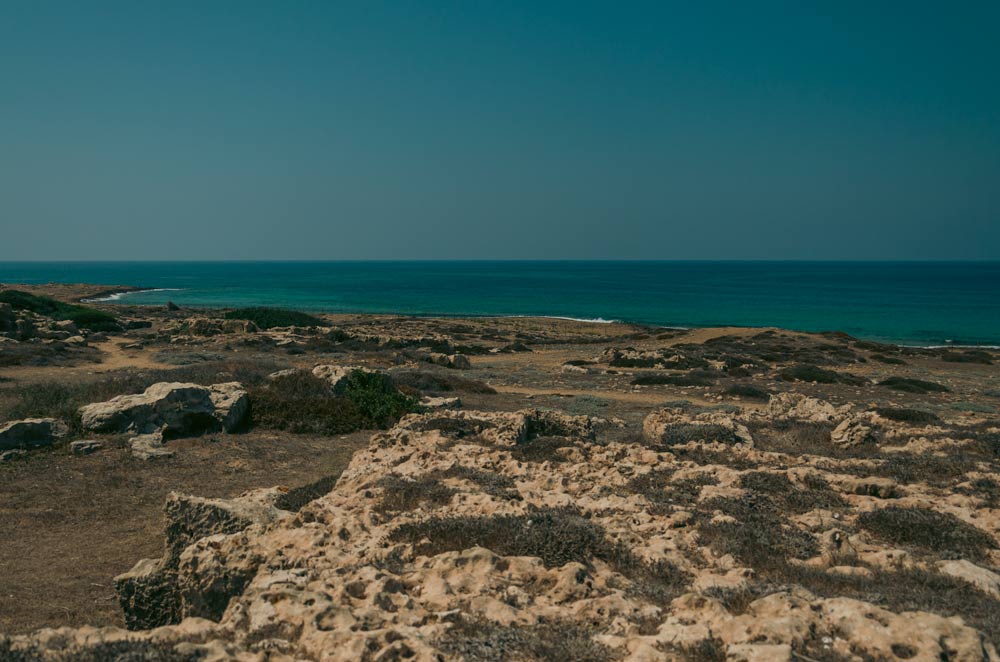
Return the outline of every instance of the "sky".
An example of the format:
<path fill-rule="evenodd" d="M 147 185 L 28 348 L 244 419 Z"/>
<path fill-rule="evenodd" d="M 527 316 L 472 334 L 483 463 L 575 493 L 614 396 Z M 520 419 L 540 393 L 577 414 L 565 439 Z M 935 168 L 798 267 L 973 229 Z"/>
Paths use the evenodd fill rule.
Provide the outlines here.
<path fill-rule="evenodd" d="M 521 2 L 517 0 L 436 2 L 232 1 L 110 1 L 4 0 L 0 5 L 0 260 L 505 259 L 1000 259 L 1000 2 Z"/>

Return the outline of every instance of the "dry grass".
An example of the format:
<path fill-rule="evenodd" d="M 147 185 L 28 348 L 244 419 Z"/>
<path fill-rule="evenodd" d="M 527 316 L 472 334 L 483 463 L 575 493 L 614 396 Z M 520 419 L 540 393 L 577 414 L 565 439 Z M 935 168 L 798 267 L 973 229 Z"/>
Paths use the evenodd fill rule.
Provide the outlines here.
<path fill-rule="evenodd" d="M 292 486 L 341 473 L 354 451 L 366 442 L 371 433 L 363 432 L 339 439 L 257 433 L 181 440 L 169 443 L 178 453 L 172 459 L 151 463 L 135 460 L 123 449 L 113 447 L 86 457 L 75 457 L 59 450 L 35 452 L 23 460 L 0 466 L 0 632 L 14 634 L 44 627 L 123 624 L 110 579 L 143 558 L 159 556 L 163 550 L 163 506 L 166 494 L 173 490 L 211 497 L 232 497 L 248 489 L 284 484 Z"/>

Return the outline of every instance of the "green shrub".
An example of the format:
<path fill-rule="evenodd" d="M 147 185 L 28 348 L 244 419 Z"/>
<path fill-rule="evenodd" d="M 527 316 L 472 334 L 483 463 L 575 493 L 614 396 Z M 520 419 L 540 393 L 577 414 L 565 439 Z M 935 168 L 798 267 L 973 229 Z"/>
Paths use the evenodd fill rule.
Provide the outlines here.
<path fill-rule="evenodd" d="M 115 316 L 109 313 L 92 308 L 78 305 L 65 303 L 48 297 L 34 295 L 18 290 L 5 290 L 0 292 L 0 303 L 8 303 L 16 310 L 24 310 L 62 321 L 66 320 L 73 321 L 78 328 L 94 331 L 119 331 L 121 328 Z"/>
<path fill-rule="evenodd" d="M 279 327 L 299 326 L 304 327 L 316 327 L 327 326 L 326 322 L 319 318 L 302 312 L 277 308 L 263 307 L 251 307 L 232 310 L 225 313 L 225 319 L 249 320 L 262 329 L 268 329 Z"/>
<path fill-rule="evenodd" d="M 288 431 L 293 433 L 344 434 L 362 429 L 383 428 L 389 427 L 415 406 L 414 401 L 396 390 L 388 376 L 380 373 L 367 373 L 357 370 L 341 381 L 335 392 L 329 382 L 305 371 L 279 377 L 250 391 L 253 424 L 261 427 Z"/>
<path fill-rule="evenodd" d="M 337 384 L 336 392 L 344 396 L 353 403 L 367 420 L 371 423 L 370 427 L 383 428 L 391 426 L 405 414 L 413 410 L 416 404 L 413 399 L 399 392 L 388 374 L 355 370 Z"/>

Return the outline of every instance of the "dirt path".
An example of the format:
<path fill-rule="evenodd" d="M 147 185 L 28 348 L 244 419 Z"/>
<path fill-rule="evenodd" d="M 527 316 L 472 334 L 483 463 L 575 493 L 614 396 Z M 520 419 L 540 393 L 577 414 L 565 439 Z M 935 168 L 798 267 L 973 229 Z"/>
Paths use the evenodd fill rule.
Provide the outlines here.
<path fill-rule="evenodd" d="M 129 340 L 118 339 L 93 344 L 102 354 L 100 363 L 85 363 L 74 366 L 17 366 L 0 370 L 0 375 L 21 382 L 32 382 L 58 380 L 68 380 L 87 375 L 101 374 L 126 368 L 147 369 L 168 369 L 176 366 L 158 361 L 144 350 L 125 350 L 122 345 L 129 344 Z"/>

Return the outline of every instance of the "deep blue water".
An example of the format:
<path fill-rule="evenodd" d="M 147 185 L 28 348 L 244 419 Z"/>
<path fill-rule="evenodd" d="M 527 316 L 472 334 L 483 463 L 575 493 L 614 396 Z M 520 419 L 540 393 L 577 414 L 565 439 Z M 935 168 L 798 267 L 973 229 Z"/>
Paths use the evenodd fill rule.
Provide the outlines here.
<path fill-rule="evenodd" d="M 686 262 L 294 262 L 116 263 L 0 263 L 0 283 L 86 282 L 170 289 L 126 295 L 121 303 L 160 304 L 170 300 L 183 305 L 225 306 L 264 305 L 330 312 L 384 312 L 425 315 L 539 315 L 605 319 L 684 327 L 728 325 L 773 326 L 810 331 L 841 330 L 860 337 L 916 344 L 1000 344 L 1000 263 Z"/>

